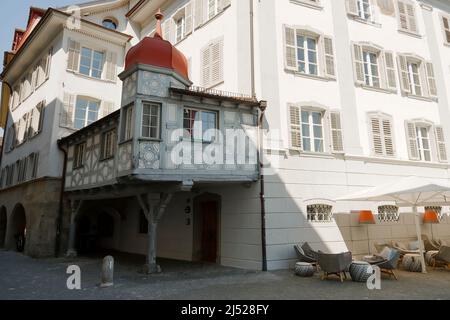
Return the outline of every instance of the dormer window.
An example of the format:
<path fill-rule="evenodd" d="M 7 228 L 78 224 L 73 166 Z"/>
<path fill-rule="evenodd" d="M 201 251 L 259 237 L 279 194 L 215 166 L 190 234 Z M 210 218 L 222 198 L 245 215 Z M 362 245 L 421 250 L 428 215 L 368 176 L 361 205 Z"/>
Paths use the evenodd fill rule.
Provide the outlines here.
<path fill-rule="evenodd" d="M 113 30 L 115 30 L 117 29 L 118 23 L 112 19 L 110 18 L 106 18 L 108 19 L 104 19 L 102 23 L 103 27 Z"/>

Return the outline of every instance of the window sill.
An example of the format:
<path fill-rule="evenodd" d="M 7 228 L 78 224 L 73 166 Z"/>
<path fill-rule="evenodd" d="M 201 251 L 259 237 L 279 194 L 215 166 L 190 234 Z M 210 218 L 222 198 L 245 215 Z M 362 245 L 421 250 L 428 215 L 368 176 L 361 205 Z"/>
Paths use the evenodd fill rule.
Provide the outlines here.
<path fill-rule="evenodd" d="M 383 88 L 379 88 L 371 86 L 370 86 L 363 84 L 357 84 L 357 86 L 361 88 L 366 90 L 373 91 L 381 93 L 391 94 L 395 94 L 398 92 L 395 90 L 396 91 L 392 90 Z"/>
<path fill-rule="evenodd" d="M 163 142 L 162 139 L 158 138 L 153 138 L 141 137 L 138 139 L 140 143 L 141 141 L 146 142 L 152 142 L 159 143 Z"/>
<path fill-rule="evenodd" d="M 304 6 L 312 9 L 319 10 L 323 10 L 323 6 L 317 4 L 311 3 L 305 1 L 297 0 L 291 0 L 289 1 L 293 4 Z"/>
<path fill-rule="evenodd" d="M 361 18 L 362 17 L 356 16 L 355 16 L 348 14 L 349 18 L 356 22 L 371 26 L 379 28 L 383 27 L 382 26 L 381 24 L 373 21 L 369 21 Z"/>
<path fill-rule="evenodd" d="M 221 81 L 209 86 L 204 86 L 205 89 L 208 90 L 212 89 L 220 85 L 225 83 L 225 81 L 223 80 Z"/>
<path fill-rule="evenodd" d="M 133 138 L 129 138 L 131 139 L 124 140 L 118 143 L 119 146 L 129 143 L 133 141 Z"/>
<path fill-rule="evenodd" d="M 329 82 L 330 81 L 336 81 L 336 79 L 334 78 L 316 75 L 307 74 L 292 70 L 285 68 L 285 70 L 286 72 L 294 75 L 294 76 L 306 78 L 316 80 Z"/>
<path fill-rule="evenodd" d="M 407 93 L 403 95 L 409 98 L 424 101 L 431 102 L 435 102 L 439 99 L 436 98 L 433 98 L 429 97 L 419 96 Z"/>
<path fill-rule="evenodd" d="M 289 152 L 291 155 L 307 157 L 320 158 L 327 158 L 334 159 L 336 155 L 341 155 L 341 156 L 345 154 L 344 152 L 340 153 L 317 152 L 308 152 L 300 150 L 301 149 L 294 148 L 290 147 L 292 148 L 289 148 Z"/>
<path fill-rule="evenodd" d="M 97 78 L 85 75 L 78 72 L 70 71 L 72 70 L 67 70 L 67 72 L 76 76 L 90 80 L 94 80 L 99 82 L 106 83 L 116 84 L 118 82 L 114 81 L 108 80 L 100 78 Z"/>
<path fill-rule="evenodd" d="M 398 32 L 402 34 L 406 35 L 420 39 L 422 39 L 422 36 L 420 34 L 409 31 L 404 30 L 400 29 L 398 29 Z"/>

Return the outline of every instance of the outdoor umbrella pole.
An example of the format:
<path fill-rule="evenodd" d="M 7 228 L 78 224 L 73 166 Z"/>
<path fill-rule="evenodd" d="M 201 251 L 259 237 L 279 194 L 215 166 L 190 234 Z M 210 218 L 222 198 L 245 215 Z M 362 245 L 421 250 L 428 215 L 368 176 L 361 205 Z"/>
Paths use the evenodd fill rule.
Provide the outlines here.
<path fill-rule="evenodd" d="M 418 238 L 420 255 L 421 262 L 422 268 L 422 273 L 427 273 L 424 255 L 424 249 L 422 239 L 420 224 L 419 214 L 416 205 L 413 206 L 413 211 L 415 220 L 416 230 Z"/>

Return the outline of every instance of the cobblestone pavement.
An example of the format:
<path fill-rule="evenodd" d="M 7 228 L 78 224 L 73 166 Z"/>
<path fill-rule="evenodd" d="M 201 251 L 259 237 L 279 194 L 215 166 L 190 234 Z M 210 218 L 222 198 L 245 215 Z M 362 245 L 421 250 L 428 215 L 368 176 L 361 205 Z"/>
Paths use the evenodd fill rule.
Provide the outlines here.
<path fill-rule="evenodd" d="M 321 281 L 319 274 L 312 278 L 300 278 L 294 275 L 292 271 L 260 272 L 248 271 L 210 265 L 162 260 L 161 264 L 165 273 L 154 276 L 146 276 L 138 272 L 141 258 L 116 257 L 115 283 L 114 287 L 102 289 L 97 286 L 100 281 L 101 259 L 81 258 L 71 261 L 64 259 L 51 259 L 37 260 L 12 252 L 0 251 L 0 299 L 12 300 L 17 299 L 61 299 L 66 300 L 81 299 L 85 300 L 110 299 L 199 299 L 235 300 L 298 299 L 450 299 L 450 270 L 431 270 L 427 275 L 398 271 L 399 281 L 389 280 L 383 277 L 381 290 L 369 291 L 365 285 L 348 280 L 344 284 L 336 280 Z M 73 264 L 80 266 L 82 273 L 82 289 L 77 291 L 68 290 L 66 286 L 67 275 L 66 268 Z"/>

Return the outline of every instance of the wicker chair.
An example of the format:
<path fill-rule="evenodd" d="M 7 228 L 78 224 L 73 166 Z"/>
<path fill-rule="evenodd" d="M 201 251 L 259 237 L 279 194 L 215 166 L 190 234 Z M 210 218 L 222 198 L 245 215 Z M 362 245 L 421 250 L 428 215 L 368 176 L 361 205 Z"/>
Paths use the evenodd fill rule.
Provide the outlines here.
<path fill-rule="evenodd" d="M 400 257 L 400 253 L 398 250 L 392 249 L 387 249 L 382 252 L 382 258 L 386 260 L 381 262 L 373 263 L 373 265 L 375 265 L 379 267 L 382 273 L 389 275 L 389 277 L 393 276 L 395 280 L 399 280 L 398 279 L 394 271 L 395 270 L 397 269 L 398 264 Z"/>
<path fill-rule="evenodd" d="M 400 256 L 402 257 L 406 254 L 419 254 L 420 252 L 421 251 L 416 249 L 412 250 L 407 246 L 404 244 L 400 242 L 393 242 L 392 248 L 400 252 Z"/>
<path fill-rule="evenodd" d="M 306 254 L 302 247 L 299 245 L 295 245 L 294 248 L 297 254 L 300 263 L 301 262 L 305 262 L 313 264 L 317 264 L 317 257 L 312 257 Z"/>
<path fill-rule="evenodd" d="M 348 252 L 337 254 L 326 254 L 318 251 L 318 263 L 320 267 L 323 272 L 322 280 L 328 279 L 328 275 L 337 275 L 340 279 L 342 283 L 347 277 L 346 273 L 348 270 L 352 262 L 352 253 Z"/>
<path fill-rule="evenodd" d="M 432 266 L 435 268 L 439 266 L 450 267 L 450 247 L 448 246 L 441 246 L 438 253 L 432 257 Z"/>

